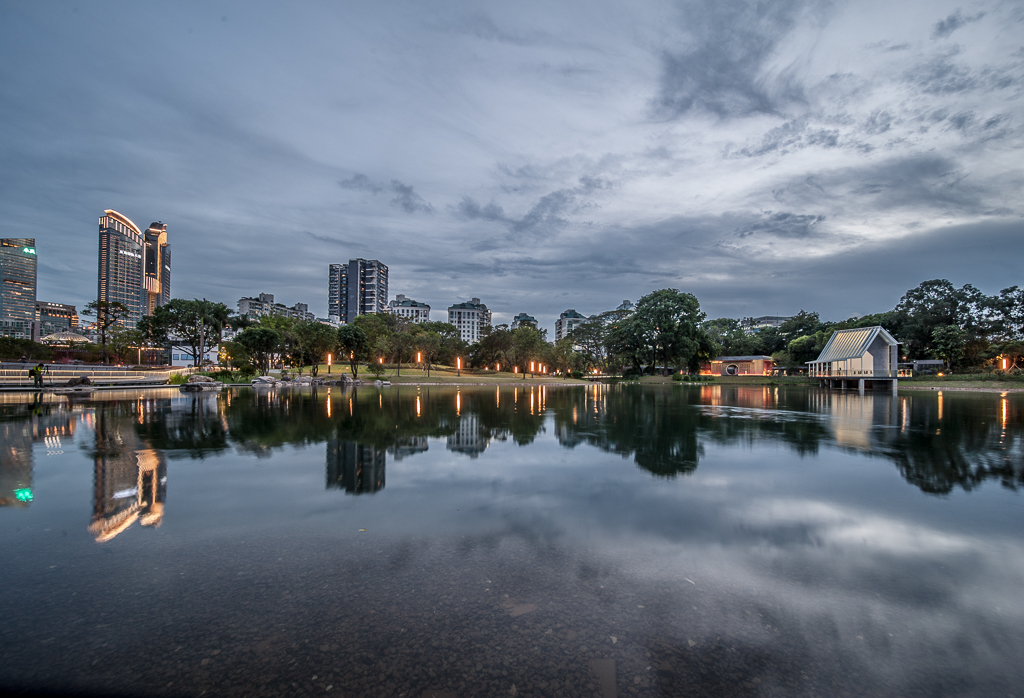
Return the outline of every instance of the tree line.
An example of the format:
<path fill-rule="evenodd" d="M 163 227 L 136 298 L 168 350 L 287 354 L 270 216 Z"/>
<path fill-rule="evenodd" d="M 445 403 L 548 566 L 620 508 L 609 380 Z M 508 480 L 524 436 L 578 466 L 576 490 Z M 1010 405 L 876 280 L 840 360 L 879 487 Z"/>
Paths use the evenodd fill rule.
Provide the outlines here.
<path fill-rule="evenodd" d="M 967 370 L 991 366 L 997 357 L 1007 358 L 1007 371 L 1018 372 L 1024 365 L 1024 289 L 1014 286 L 988 296 L 969 284 L 958 288 L 944 278 L 924 282 L 906 292 L 892 310 L 835 322 L 822 321 L 817 313 L 802 310 L 778 327 L 765 327 L 750 333 L 744 331 L 740 320 L 724 318 L 707 321 L 704 326 L 724 355 L 768 355 L 774 358 L 777 365 L 801 367 L 818 356 L 834 332 L 843 329 L 881 325 L 901 343 L 900 353 L 903 360 L 931 359 L 944 361 L 948 368 Z"/>
<path fill-rule="evenodd" d="M 641 298 L 633 310 L 615 310 L 591 317 L 558 341 L 550 342 L 546 330 L 505 325 L 484 328 L 477 344 L 464 343 L 456 326 L 446 322 L 413 323 L 392 314 L 362 315 L 341 328 L 277 315 L 256 317 L 236 316 L 224 304 L 206 300 L 173 299 L 142 319 L 133 331 L 119 325 L 127 311 L 121 304 L 93 301 L 83 311 L 96 317 L 104 358 L 109 351 L 122 359 L 138 346 L 166 346 L 171 338 L 188 347 L 198 366 L 207 347 L 220 344 L 221 360 L 231 368 L 265 374 L 273 365 L 308 366 L 315 375 L 330 355 L 358 376 L 361 366 L 379 375 L 385 365 L 399 369 L 413 362 L 430 371 L 437 365 L 520 372 L 553 372 L 578 376 L 589 373 L 624 374 L 684 371 L 694 372 L 717 355 L 768 355 L 780 366 L 801 367 L 818 356 L 835 330 L 880 325 L 900 341 L 902 360 L 942 359 L 950 369 L 979 369 L 1001 357 L 1007 360 L 1006 370 L 1017 373 L 1024 365 L 1024 289 L 1015 286 L 988 296 L 969 284 L 958 288 L 945 279 L 926 281 L 905 294 L 892 310 L 836 322 L 822 321 L 817 313 L 802 310 L 779 326 L 746 331 L 738 318 L 707 319 L 694 295 L 674 289 L 660 289 Z M 224 330 L 230 327 L 239 332 L 228 341 L 222 341 Z"/>

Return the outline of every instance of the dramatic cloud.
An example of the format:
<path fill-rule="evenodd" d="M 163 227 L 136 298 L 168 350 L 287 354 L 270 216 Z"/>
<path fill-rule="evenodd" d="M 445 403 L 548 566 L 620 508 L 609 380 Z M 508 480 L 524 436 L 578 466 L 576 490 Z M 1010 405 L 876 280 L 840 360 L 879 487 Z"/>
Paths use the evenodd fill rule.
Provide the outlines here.
<path fill-rule="evenodd" d="M 37 238 L 40 299 L 83 305 L 96 296 L 96 218 L 110 207 L 142 224 L 167 222 L 174 253 L 173 296 L 236 300 L 263 291 L 326 315 L 327 265 L 354 257 L 379 258 L 389 266 L 391 289 L 440 308 L 477 295 L 494 310 L 496 323 L 527 311 L 551 331 L 556 314 L 572 306 L 589 315 L 666 286 L 694 292 L 712 317 L 816 310 L 828 319 L 889 309 L 909 287 L 940 276 L 992 292 L 1023 281 L 1017 260 L 1023 253 L 1024 52 L 1019 39 L 1024 17 L 1013 5 L 985 0 L 965 10 L 955 4 L 752 0 L 506 5 L 490 2 L 388 10 L 374 4 L 280 9 L 270 4 L 86 4 L 58 2 L 6 5 L 0 27 L 0 186 L 5 235 Z"/>

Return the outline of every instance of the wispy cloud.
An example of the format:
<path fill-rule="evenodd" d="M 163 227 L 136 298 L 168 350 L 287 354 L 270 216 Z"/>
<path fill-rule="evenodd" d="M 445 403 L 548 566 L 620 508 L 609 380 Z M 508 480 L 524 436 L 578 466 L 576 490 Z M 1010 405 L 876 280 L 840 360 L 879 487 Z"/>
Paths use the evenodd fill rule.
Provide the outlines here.
<path fill-rule="evenodd" d="M 432 205 L 416 193 L 413 187 L 393 178 L 389 183 L 381 183 L 372 180 L 362 173 L 357 173 L 350 178 L 338 183 L 343 189 L 367 191 L 375 195 L 383 193 L 394 194 L 389 203 L 407 213 L 433 213 L 434 209 Z"/>
<path fill-rule="evenodd" d="M 947 38 L 956 30 L 968 24 L 979 21 L 985 16 L 986 12 L 979 12 L 973 15 L 967 16 L 963 15 L 959 7 L 956 11 L 946 17 L 946 18 L 935 23 L 932 33 L 932 38 Z"/>

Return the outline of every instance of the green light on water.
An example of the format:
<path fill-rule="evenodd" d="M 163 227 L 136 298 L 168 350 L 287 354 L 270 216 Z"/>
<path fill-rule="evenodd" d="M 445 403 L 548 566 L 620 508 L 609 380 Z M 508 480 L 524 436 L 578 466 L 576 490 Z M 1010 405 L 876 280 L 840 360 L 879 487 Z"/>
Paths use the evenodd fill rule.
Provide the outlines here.
<path fill-rule="evenodd" d="M 24 248 L 23 249 L 23 253 L 35 255 L 36 254 L 36 250 L 34 248 L 26 247 Z"/>
<path fill-rule="evenodd" d="M 33 499 L 33 491 L 29 488 L 22 488 L 14 490 L 14 494 L 16 498 L 20 501 L 25 502 L 31 502 Z"/>

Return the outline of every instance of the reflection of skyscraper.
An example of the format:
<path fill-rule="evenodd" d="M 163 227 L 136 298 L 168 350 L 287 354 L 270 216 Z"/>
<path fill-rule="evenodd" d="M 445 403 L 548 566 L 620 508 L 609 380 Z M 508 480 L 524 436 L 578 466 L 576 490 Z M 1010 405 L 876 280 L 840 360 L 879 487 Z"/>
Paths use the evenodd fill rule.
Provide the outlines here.
<path fill-rule="evenodd" d="M 27 506 L 34 500 L 33 481 L 33 443 L 45 443 L 46 455 L 58 455 L 63 453 L 63 439 L 74 435 L 77 416 L 62 405 L 43 403 L 40 396 L 34 402 L 24 405 L 29 411 L 23 415 L 0 423 L 0 506 Z"/>
<path fill-rule="evenodd" d="M 406 457 L 428 451 L 428 439 L 424 436 L 407 436 L 405 437 L 398 437 L 392 447 L 388 450 L 393 456 L 395 461 L 399 461 Z"/>
<path fill-rule="evenodd" d="M 376 493 L 385 487 L 386 454 L 384 449 L 331 438 L 327 443 L 326 458 L 326 489 L 339 488 L 350 494 Z"/>
<path fill-rule="evenodd" d="M 475 458 L 487 448 L 490 440 L 487 434 L 481 432 L 478 416 L 474 412 L 461 417 L 456 432 L 448 436 L 446 445 L 447 449 L 459 453 L 463 453 Z"/>
<path fill-rule="evenodd" d="M 143 448 L 128 420 L 118 421 L 116 416 L 99 411 L 96 416 L 96 448 L 94 458 L 94 508 L 92 521 L 89 528 L 99 542 L 105 542 L 117 536 L 138 519 L 145 526 L 158 526 L 162 519 L 166 488 L 166 462 L 161 451 Z"/>
<path fill-rule="evenodd" d="M 0 506 L 27 507 L 33 498 L 32 481 L 33 464 L 32 459 L 32 425 L 28 420 L 18 422 L 8 421 L 0 422 Z"/>

